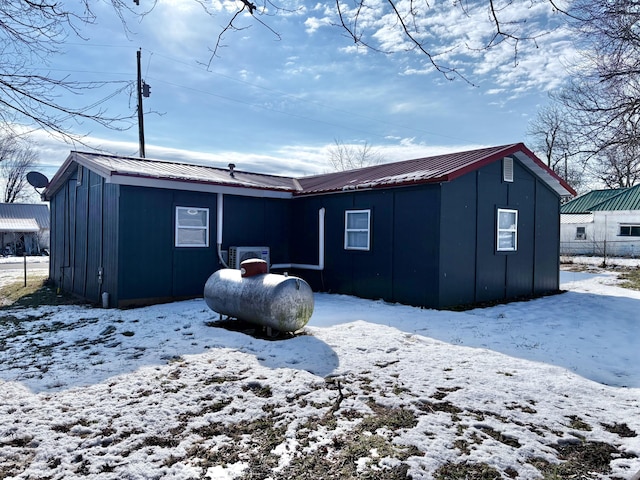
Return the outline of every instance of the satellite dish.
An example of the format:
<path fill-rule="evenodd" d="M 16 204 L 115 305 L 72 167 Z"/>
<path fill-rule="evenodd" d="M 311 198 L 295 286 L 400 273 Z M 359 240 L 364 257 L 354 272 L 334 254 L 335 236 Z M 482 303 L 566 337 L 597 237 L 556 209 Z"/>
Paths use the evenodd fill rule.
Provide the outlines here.
<path fill-rule="evenodd" d="M 29 184 L 36 188 L 45 188 L 49 185 L 49 181 L 46 176 L 36 171 L 32 171 L 27 173 L 26 177 Z"/>

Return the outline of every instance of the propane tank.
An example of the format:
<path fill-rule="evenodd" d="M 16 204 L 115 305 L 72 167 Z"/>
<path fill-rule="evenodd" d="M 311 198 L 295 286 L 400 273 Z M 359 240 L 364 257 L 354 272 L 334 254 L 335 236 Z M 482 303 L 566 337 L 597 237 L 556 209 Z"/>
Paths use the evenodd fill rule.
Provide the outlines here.
<path fill-rule="evenodd" d="M 241 270 L 233 269 L 222 269 L 213 273 L 206 282 L 204 290 L 205 301 L 209 308 L 218 313 L 283 332 L 294 332 L 304 327 L 310 319 L 314 308 L 313 292 L 307 282 L 297 277 L 266 273 L 266 263 L 262 260 L 252 259 L 241 263 Z"/>

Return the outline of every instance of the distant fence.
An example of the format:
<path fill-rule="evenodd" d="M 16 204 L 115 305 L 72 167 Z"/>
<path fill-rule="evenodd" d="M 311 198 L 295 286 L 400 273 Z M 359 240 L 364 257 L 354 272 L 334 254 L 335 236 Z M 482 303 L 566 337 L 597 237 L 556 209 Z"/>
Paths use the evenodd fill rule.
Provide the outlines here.
<path fill-rule="evenodd" d="M 593 240 L 565 241 L 560 241 L 560 254 L 564 256 L 575 256 L 584 255 L 605 257 L 609 256 L 633 258 L 640 258 L 640 237 L 637 237 L 637 241 L 621 240 L 609 240 L 597 241 Z"/>

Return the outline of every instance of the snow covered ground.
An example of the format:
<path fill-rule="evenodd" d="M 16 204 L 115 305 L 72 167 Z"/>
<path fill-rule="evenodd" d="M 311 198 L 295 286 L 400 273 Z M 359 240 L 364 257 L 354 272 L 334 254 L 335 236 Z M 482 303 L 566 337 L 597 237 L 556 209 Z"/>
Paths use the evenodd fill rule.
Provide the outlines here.
<path fill-rule="evenodd" d="M 0 478 L 172 478 L 264 478 L 448 478 L 445 472 L 466 472 L 467 479 L 482 469 L 486 478 L 571 478 L 562 464 L 586 465 L 578 478 L 632 478 L 640 469 L 640 293 L 618 287 L 613 272 L 561 272 L 562 287 L 569 292 L 535 300 L 461 312 L 434 311 L 339 295 L 317 294 L 315 312 L 303 335 L 275 342 L 212 326 L 217 317 L 201 299 L 129 310 L 106 310 L 77 306 L 4 309 L 0 317 Z M 605 466 L 592 464 L 606 452 Z"/>

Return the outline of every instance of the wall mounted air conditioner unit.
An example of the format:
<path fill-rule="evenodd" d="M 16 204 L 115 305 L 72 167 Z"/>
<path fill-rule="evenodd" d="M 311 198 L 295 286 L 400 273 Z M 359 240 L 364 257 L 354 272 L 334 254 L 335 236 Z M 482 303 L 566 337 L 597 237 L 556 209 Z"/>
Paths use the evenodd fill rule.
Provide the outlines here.
<path fill-rule="evenodd" d="M 268 268 L 270 264 L 270 252 L 269 247 L 246 247 L 248 246 L 236 247 L 231 246 L 229 249 L 228 261 L 229 268 L 240 269 L 240 265 L 242 261 L 253 258 L 261 259 L 267 262 Z"/>

